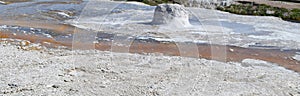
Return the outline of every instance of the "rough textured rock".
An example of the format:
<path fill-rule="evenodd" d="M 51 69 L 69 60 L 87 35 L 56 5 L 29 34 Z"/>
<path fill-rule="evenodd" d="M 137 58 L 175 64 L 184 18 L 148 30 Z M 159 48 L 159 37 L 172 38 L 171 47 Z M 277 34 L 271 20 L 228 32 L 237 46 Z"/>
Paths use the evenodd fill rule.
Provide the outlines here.
<path fill-rule="evenodd" d="M 24 95 L 34 96 L 37 95 L 79 96 L 91 95 L 102 96 L 161 96 L 209 96 L 213 95 L 222 96 L 299 96 L 300 88 L 299 74 L 285 69 L 274 64 L 259 60 L 247 59 L 240 63 L 236 63 L 232 62 L 226 63 L 216 61 L 201 59 L 170 56 L 157 56 L 153 54 L 145 55 L 122 53 L 115 53 L 91 50 L 73 50 L 53 49 L 33 50 L 27 51 L 18 49 L 14 44 L 0 42 L 0 67 L 0 96 L 5 95 L 13 96 Z"/>
<path fill-rule="evenodd" d="M 153 19 L 152 24 L 174 24 L 180 26 L 185 26 L 190 25 L 189 20 L 189 16 L 188 12 L 183 6 L 176 4 L 161 4 L 156 7 Z"/>

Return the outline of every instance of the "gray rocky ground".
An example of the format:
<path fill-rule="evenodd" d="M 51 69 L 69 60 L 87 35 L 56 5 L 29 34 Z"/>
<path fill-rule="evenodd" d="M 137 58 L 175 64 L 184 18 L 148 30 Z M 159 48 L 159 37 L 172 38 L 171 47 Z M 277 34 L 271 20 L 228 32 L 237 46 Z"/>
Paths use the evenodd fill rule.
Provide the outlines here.
<path fill-rule="evenodd" d="M 240 63 L 231 62 L 225 63 L 202 59 L 164 56 L 153 54 L 144 55 L 124 53 L 116 53 L 87 50 L 78 50 L 74 51 L 63 49 L 49 49 L 43 48 L 39 50 L 25 50 L 20 47 L 19 43 L 2 43 L 0 45 L 0 74 L 0 95 L 57 95 L 61 96 L 70 95 L 87 95 L 110 96 L 122 95 L 139 96 L 143 95 L 150 96 L 156 96 L 160 95 L 165 96 L 197 96 L 201 95 L 210 96 L 285 96 L 289 95 L 294 96 L 300 96 L 300 74 L 290 71 L 282 67 L 264 61 L 247 59 Z"/>

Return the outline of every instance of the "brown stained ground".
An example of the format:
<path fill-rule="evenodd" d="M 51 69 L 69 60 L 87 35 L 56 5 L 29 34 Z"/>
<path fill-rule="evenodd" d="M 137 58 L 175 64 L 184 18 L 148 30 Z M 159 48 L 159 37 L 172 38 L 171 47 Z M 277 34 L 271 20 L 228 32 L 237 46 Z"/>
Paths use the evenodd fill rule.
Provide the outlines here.
<path fill-rule="evenodd" d="M 11 33 L 0 31 L 0 38 L 9 38 L 16 39 L 25 40 L 36 43 L 40 43 L 45 46 L 52 47 L 57 48 L 55 47 L 62 46 L 71 46 L 72 44 L 64 42 L 63 43 L 55 40 L 53 39 L 45 38 L 37 36 L 29 35 L 19 35 L 21 34 L 15 35 Z M 51 43 L 51 45 L 48 44 Z"/>
<path fill-rule="evenodd" d="M 197 44 L 199 56 L 197 58 L 213 59 L 212 58 L 211 52 L 214 51 L 218 52 L 218 50 L 210 50 L 213 49 L 222 49 L 226 48 L 226 55 L 222 61 L 227 62 L 233 61 L 234 62 L 240 62 L 244 59 L 256 59 L 263 60 L 274 63 L 279 64 L 279 65 L 297 72 L 300 72 L 300 62 L 296 60 L 292 59 L 296 51 L 285 51 L 266 49 L 256 49 L 244 48 L 232 46 L 215 45 L 203 44 Z M 130 47 L 112 45 L 112 42 L 108 41 L 102 41 L 94 45 L 92 44 L 93 48 L 103 51 L 125 52 L 145 54 L 146 53 L 163 53 L 164 55 L 175 56 L 181 56 L 178 46 L 174 43 L 149 42 L 145 42 L 135 41 L 131 43 Z M 9 32 L 0 31 L 0 38 L 6 38 L 21 39 L 26 40 L 37 43 L 40 43 L 45 46 L 49 47 L 53 47 L 55 48 L 59 46 L 65 46 L 72 49 L 72 40 L 66 41 L 58 41 L 54 39 L 48 38 L 39 37 L 37 36 L 13 34 Z M 71 26 L 62 24 L 47 23 L 41 23 L 13 22 L 7 22 L 3 21 L 5 22 L 0 22 L 0 24 L 4 24 L 15 25 L 26 27 L 31 27 L 52 30 L 56 32 L 73 33 L 75 29 L 80 32 L 82 30 Z M 184 56 L 189 56 L 195 57 L 193 54 L 195 54 L 195 50 L 190 50 L 192 51 L 186 52 Z M 80 42 L 75 45 L 81 46 L 92 45 L 90 44 L 80 44 Z M 44 43 L 48 41 L 50 43 Z M 190 47 L 187 44 L 186 47 Z"/>
<path fill-rule="evenodd" d="M 270 62 L 279 64 L 279 65 L 284 67 L 295 71 L 300 72 L 300 62 L 291 58 L 295 53 L 295 51 L 284 52 L 279 50 L 261 49 L 253 49 L 236 47 L 232 46 L 212 45 L 198 45 L 198 50 L 200 59 L 201 58 L 212 59 L 212 55 L 211 54 L 212 50 L 210 49 L 218 49 L 215 47 L 221 47 L 221 49 L 225 47 L 227 56 L 225 56 L 226 60 L 226 62 L 232 61 L 236 62 L 240 62 L 244 59 L 250 58 L 251 59 L 256 59 L 268 61 Z M 130 52 L 133 53 L 144 53 L 142 52 L 151 53 L 156 52 L 163 53 L 169 55 L 181 56 L 180 55 L 178 49 L 176 45 L 171 43 L 170 44 L 152 43 L 148 44 L 142 43 L 133 43 L 130 48 Z M 233 49 L 235 51 L 230 51 L 231 48 L 231 50 Z"/>
<path fill-rule="evenodd" d="M 36 28 L 45 29 L 52 30 L 50 31 L 66 34 L 72 34 L 75 28 L 75 27 L 70 25 L 64 24 L 55 23 L 50 21 L 46 22 L 34 21 L 27 22 L 29 21 L 13 20 L 2 20 L 0 17 L 0 25 L 12 25 L 16 26 L 29 27 Z"/>

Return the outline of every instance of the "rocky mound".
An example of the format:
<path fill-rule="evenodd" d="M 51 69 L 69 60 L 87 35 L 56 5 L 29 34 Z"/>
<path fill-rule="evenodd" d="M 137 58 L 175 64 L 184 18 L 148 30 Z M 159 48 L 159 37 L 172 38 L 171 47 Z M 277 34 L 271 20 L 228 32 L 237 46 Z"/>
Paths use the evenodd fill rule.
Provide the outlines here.
<path fill-rule="evenodd" d="M 179 26 L 185 26 L 190 25 L 189 20 L 189 14 L 187 10 L 185 10 L 184 6 L 183 6 L 176 4 L 161 4 L 156 7 L 153 19 L 152 24 L 173 24 Z"/>

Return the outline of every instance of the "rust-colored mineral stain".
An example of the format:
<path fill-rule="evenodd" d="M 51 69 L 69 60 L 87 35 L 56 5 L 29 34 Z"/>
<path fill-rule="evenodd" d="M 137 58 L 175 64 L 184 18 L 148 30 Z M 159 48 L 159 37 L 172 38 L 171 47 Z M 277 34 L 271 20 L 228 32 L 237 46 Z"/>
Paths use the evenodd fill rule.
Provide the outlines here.
<path fill-rule="evenodd" d="M 9 38 L 9 35 L 5 34 L 2 34 L 4 33 L 0 31 L 0 38 Z"/>
<path fill-rule="evenodd" d="M 198 49 L 199 57 L 207 59 L 214 59 L 212 55 L 212 49 L 222 48 L 226 48 L 226 55 L 223 59 L 227 60 L 223 62 L 228 62 L 232 61 L 236 62 L 240 62 L 244 59 L 257 59 L 266 61 L 278 64 L 288 69 L 293 70 L 300 73 L 300 62 L 291 58 L 293 56 L 294 56 L 296 51 L 289 51 L 285 52 L 278 50 L 262 49 L 258 49 L 244 48 L 231 46 L 215 45 L 205 44 L 197 45 Z M 97 50 L 108 51 L 120 52 L 137 53 L 143 54 L 146 53 L 163 53 L 164 55 L 177 56 L 181 56 L 178 46 L 174 43 L 146 42 L 134 41 L 129 47 L 123 46 L 116 46 L 115 44 L 112 48 L 112 42 L 106 41 L 102 41 L 91 46 Z M 53 45 L 49 47 L 61 46 L 65 46 L 72 49 L 72 40 L 64 41 L 56 41 L 55 39 L 38 37 L 39 36 L 27 35 L 14 35 L 8 32 L 0 32 L 0 38 L 8 38 L 28 40 L 32 42 L 39 43 L 46 45 L 42 42 L 48 42 Z M 14 25 L 29 27 L 40 28 L 44 29 L 53 30 L 56 32 L 65 33 L 73 33 L 75 28 L 77 32 L 81 30 L 72 26 L 52 23 L 35 23 L 21 22 L 17 22 L 9 25 Z M 195 54 L 194 50 L 190 50 L 190 52 L 186 52 L 185 56 L 187 56 Z M 10 22 L 0 22 L 0 24 L 4 24 L 8 25 L 7 23 L 12 23 Z M 86 44 L 81 44 L 77 42 L 79 46 Z"/>
<path fill-rule="evenodd" d="M 278 64 L 288 69 L 293 70 L 297 72 L 300 72 L 300 62 L 291 58 L 293 56 L 294 56 L 296 51 L 289 51 L 285 52 L 278 50 L 262 49 L 258 49 L 244 48 L 232 46 L 213 45 L 205 44 L 200 44 L 202 45 L 198 45 L 198 49 L 199 55 L 200 58 L 211 59 L 212 59 L 212 55 L 211 52 L 214 46 L 215 47 L 225 47 L 226 49 L 226 58 L 225 56 L 226 62 L 232 62 L 230 61 L 236 62 L 240 62 L 245 59 L 255 59 L 262 60 Z M 131 44 L 129 52 L 132 53 L 138 53 L 142 54 L 147 53 L 163 53 L 164 55 L 179 56 L 180 56 L 180 53 L 176 44 L 174 43 L 164 43 L 150 42 L 152 43 L 146 42 L 138 42 L 136 41 Z M 111 43 L 109 42 L 101 42 L 98 44 L 96 44 L 96 48 L 99 50 L 108 51 L 111 49 Z"/>
<path fill-rule="evenodd" d="M 16 26 L 29 27 L 34 28 L 45 29 L 50 30 L 54 32 L 66 34 L 72 34 L 74 31 L 75 27 L 67 24 L 60 24 L 52 22 L 48 21 L 50 22 L 45 22 L 33 21 L 27 22 L 29 21 L 16 20 L 18 21 L 12 20 L 1 20 L 1 17 L 0 20 L 0 25 L 12 25 Z"/>
<path fill-rule="evenodd" d="M 40 43 L 45 46 L 51 47 L 55 47 L 54 48 L 58 46 L 71 46 L 71 43 L 67 42 L 61 43 L 63 42 L 59 42 L 51 38 L 46 38 L 38 36 L 31 35 L 17 34 L 17 35 L 12 33 L 6 32 L 0 32 L 0 38 L 10 38 L 14 39 L 27 40 L 34 43 Z M 51 44 L 52 45 L 47 45 L 46 42 Z"/>

